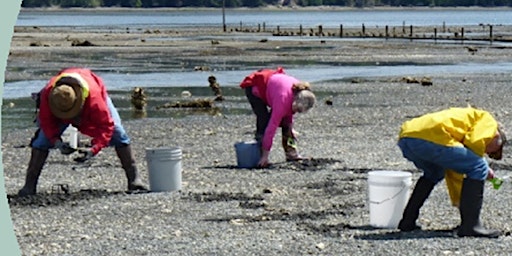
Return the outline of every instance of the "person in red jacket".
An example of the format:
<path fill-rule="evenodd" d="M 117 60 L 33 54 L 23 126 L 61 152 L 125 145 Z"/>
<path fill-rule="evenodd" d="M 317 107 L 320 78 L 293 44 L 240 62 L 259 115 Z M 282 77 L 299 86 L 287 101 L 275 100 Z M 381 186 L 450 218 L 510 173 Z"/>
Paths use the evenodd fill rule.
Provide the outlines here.
<path fill-rule="evenodd" d="M 38 128 L 31 140 L 31 158 L 28 165 L 24 187 L 18 191 L 18 196 L 35 195 L 38 180 L 51 148 L 58 148 L 62 154 L 68 155 L 76 151 L 69 144 L 62 141 L 61 135 L 68 126 L 76 127 L 81 133 L 91 137 L 91 147 L 78 150 L 81 156 L 74 159 L 78 162 L 84 162 L 95 156 L 105 147 L 113 146 L 128 179 L 128 191 L 147 190 L 142 182 L 137 169 L 130 144 L 130 139 L 123 127 L 118 113 L 107 93 L 103 80 L 89 69 L 79 68 L 67 68 L 60 71 L 57 75 L 53 76 L 39 93 L 39 111 L 36 119 Z"/>

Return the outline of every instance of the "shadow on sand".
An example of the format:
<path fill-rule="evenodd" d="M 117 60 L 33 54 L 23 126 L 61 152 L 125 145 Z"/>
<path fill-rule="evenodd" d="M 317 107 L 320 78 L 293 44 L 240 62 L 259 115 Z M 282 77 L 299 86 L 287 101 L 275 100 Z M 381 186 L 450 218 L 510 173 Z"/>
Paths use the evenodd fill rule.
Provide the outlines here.
<path fill-rule="evenodd" d="M 91 189 L 82 190 L 74 192 L 71 192 L 67 186 L 58 183 L 50 193 L 40 193 L 33 195 L 22 197 L 16 195 L 7 195 L 8 202 L 10 207 L 46 207 L 57 206 L 67 204 L 74 204 L 80 201 L 90 200 L 94 199 L 126 194 L 147 193 L 147 191 L 142 192 L 114 191 Z"/>

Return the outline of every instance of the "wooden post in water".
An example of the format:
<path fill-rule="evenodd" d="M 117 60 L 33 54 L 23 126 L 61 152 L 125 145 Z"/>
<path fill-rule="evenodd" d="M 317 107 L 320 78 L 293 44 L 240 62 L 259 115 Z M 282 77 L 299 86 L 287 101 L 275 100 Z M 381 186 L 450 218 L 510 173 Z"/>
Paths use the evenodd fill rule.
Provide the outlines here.
<path fill-rule="evenodd" d="M 242 31 L 242 21 L 240 21 L 239 30 Z"/>
<path fill-rule="evenodd" d="M 462 27 L 461 30 L 461 44 L 464 44 L 464 27 Z"/>
<path fill-rule="evenodd" d="M 405 21 L 403 21 L 402 28 L 402 33 L 405 34 L 406 33 L 405 28 Z"/>
<path fill-rule="evenodd" d="M 434 28 L 434 42 L 437 43 L 437 28 Z"/>
<path fill-rule="evenodd" d="M 302 36 L 303 36 L 303 28 L 302 24 L 300 24 L 299 29 L 299 35 Z"/>
<path fill-rule="evenodd" d="M 263 24 L 263 32 L 266 32 L 266 25 L 264 21 Z"/>
<path fill-rule="evenodd" d="M 441 32 L 446 33 L 446 25 L 444 21 L 443 22 L 443 27 L 442 25 L 443 31 Z"/>
<path fill-rule="evenodd" d="M 389 35 L 389 28 L 387 24 L 385 27 L 385 38 L 388 39 Z"/>
<path fill-rule="evenodd" d="M 339 37 L 342 38 L 343 36 L 343 26 L 341 23 L 340 28 Z"/>
<path fill-rule="evenodd" d="M 323 36 L 323 27 L 324 26 L 320 25 L 318 27 L 318 36 L 321 37 Z"/>
<path fill-rule="evenodd" d="M 490 33 L 489 31 L 489 39 L 491 45 L 493 42 L 493 27 L 491 24 L 489 27 L 490 31 L 489 29 Z"/>
<path fill-rule="evenodd" d="M 226 29 L 225 16 L 225 0 L 223 0 L 222 5 L 222 13 L 223 27 L 223 31 L 226 32 L 227 28 Z"/>
<path fill-rule="evenodd" d="M 413 40 L 413 27 L 414 26 L 410 25 L 410 32 L 409 36 L 411 41 Z"/>
<path fill-rule="evenodd" d="M 258 27 L 257 32 L 260 32 L 261 30 L 261 25 L 262 24 L 258 23 Z"/>
<path fill-rule="evenodd" d="M 277 34 L 280 35 L 280 26 L 277 26 Z"/>
<path fill-rule="evenodd" d="M 360 36 L 364 37 L 366 35 L 365 32 L 365 26 L 363 22 L 362 27 L 362 35 Z"/>

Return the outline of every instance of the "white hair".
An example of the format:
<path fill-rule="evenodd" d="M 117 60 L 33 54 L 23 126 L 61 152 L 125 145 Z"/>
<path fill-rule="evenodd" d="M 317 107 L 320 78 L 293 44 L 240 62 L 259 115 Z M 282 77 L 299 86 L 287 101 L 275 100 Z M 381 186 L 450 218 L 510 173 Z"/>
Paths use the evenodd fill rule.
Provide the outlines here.
<path fill-rule="evenodd" d="M 299 109 L 303 110 L 300 112 L 304 112 L 307 111 L 313 107 L 316 101 L 316 98 L 314 94 L 309 90 L 302 90 L 295 93 L 294 98 L 293 105 L 292 105 L 295 109 Z"/>

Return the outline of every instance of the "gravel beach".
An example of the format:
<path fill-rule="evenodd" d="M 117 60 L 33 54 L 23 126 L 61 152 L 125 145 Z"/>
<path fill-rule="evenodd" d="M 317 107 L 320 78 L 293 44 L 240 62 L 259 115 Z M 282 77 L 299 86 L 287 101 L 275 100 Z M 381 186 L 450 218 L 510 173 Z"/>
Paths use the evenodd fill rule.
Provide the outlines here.
<path fill-rule="evenodd" d="M 125 121 L 124 125 L 132 140 L 138 166 L 147 184 L 149 175 L 145 155 L 145 148 L 176 146 L 182 147 L 182 190 L 172 192 L 131 194 L 125 193 L 126 179 L 112 147 L 105 149 L 89 163 L 77 164 L 72 161 L 73 156 L 64 156 L 52 150 L 39 181 L 38 195 L 19 199 L 16 194 L 23 184 L 26 166 L 30 155 L 29 140 L 35 129 L 11 131 L 3 135 L 2 146 L 5 181 L 15 232 L 23 255 L 455 255 L 508 255 L 512 249 L 512 220 L 509 213 L 512 206 L 512 185 L 508 182 L 495 191 L 489 183 L 486 187 L 481 218 L 486 226 L 502 230 L 505 234 L 498 239 L 458 238 L 451 230 L 459 224 L 459 211 L 451 206 L 445 184 L 438 185 L 422 209 L 419 220 L 424 230 L 407 233 L 370 226 L 367 173 L 374 170 L 400 170 L 413 173 L 413 184 L 421 174 L 412 164 L 403 158 L 396 144 L 398 129 L 403 121 L 428 112 L 450 107 L 472 105 L 489 110 L 507 127 L 512 127 L 509 90 L 512 73 L 487 73 L 424 75 L 432 80 L 430 87 L 408 82 L 403 77 L 355 78 L 313 84 L 313 90 L 318 93 L 318 104 L 309 113 L 297 115 L 295 128 L 300 133 L 298 145 L 301 153 L 313 159 L 294 163 L 286 162 L 280 144 L 280 133 L 276 136 L 271 155 L 271 167 L 263 169 L 237 169 L 234 144 L 238 141 L 251 139 L 254 129 L 255 116 L 248 114 L 200 114 L 177 118 L 153 118 Z M 305 59 L 312 61 L 364 62 L 387 61 L 422 63 L 486 63 L 510 61 L 512 50 L 505 47 L 481 46 L 476 54 L 470 54 L 464 46 L 407 42 L 383 42 L 378 41 L 327 43 L 330 47 L 318 47 L 310 51 L 300 51 L 301 47 L 307 48 L 309 43 L 302 42 L 220 42 L 221 47 L 214 47 L 207 41 L 164 48 L 181 59 L 201 58 L 207 63 L 234 58 L 233 52 L 260 60 L 266 65 L 280 59 L 283 63 Z M 27 58 L 33 58 L 32 64 L 36 66 L 49 61 L 45 66 L 47 72 L 60 65 L 64 52 L 99 54 L 126 51 L 130 54 L 161 54 L 162 47 L 144 47 L 137 45 L 135 50 L 119 49 L 113 46 L 74 48 L 47 41 L 48 47 L 28 47 L 26 34 L 16 31 L 5 78 L 35 79 L 45 72 L 14 72 L 16 66 L 28 65 Z M 507 176 L 512 168 L 509 148 L 505 148 L 503 161 L 490 160 L 498 176 Z M 214 104 L 218 107 L 250 109 L 241 93 Z M 296 44 L 289 53 L 274 54 L 264 49 L 276 48 L 274 44 Z M 127 62 L 126 55 L 120 54 L 115 57 L 120 65 Z M 68 184 L 69 192 L 63 193 L 58 184 Z M 257 44 L 261 51 L 246 49 Z M 99 69 L 106 63 L 95 63 Z M 40 34 L 32 34 L 32 42 Z"/>

